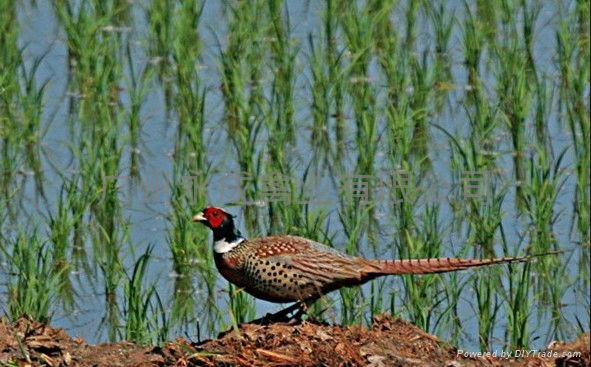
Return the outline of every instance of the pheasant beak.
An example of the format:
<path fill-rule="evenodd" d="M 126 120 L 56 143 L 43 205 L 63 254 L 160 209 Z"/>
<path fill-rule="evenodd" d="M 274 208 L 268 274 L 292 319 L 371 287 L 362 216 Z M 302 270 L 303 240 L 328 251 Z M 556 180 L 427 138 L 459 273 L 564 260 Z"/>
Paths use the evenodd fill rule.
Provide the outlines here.
<path fill-rule="evenodd" d="M 195 222 L 207 223 L 209 221 L 204 217 L 203 212 L 201 212 L 192 217 L 192 221 Z"/>

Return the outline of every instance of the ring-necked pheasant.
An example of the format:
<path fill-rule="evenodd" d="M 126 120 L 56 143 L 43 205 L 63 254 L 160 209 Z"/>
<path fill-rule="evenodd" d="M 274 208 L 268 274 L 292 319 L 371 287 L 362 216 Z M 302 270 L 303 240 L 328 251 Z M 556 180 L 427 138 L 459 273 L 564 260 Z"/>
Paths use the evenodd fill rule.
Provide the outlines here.
<path fill-rule="evenodd" d="M 527 261 L 530 257 L 510 257 L 475 260 L 451 258 L 394 260 L 369 260 L 359 257 L 345 255 L 325 245 L 298 236 L 274 236 L 252 239 L 245 239 L 234 225 L 233 216 L 221 208 L 209 207 L 193 217 L 193 221 L 203 223 L 213 231 L 214 255 L 216 266 L 225 279 L 258 298 L 272 302 L 309 302 L 340 288 L 360 285 L 379 276 L 409 274 L 422 274 L 448 272 L 494 264 Z"/>

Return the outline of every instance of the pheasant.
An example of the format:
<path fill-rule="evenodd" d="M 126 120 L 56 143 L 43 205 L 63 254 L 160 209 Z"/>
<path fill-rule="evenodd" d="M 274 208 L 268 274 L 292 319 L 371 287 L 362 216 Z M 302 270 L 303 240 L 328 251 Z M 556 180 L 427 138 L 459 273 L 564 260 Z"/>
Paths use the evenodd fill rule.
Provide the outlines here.
<path fill-rule="evenodd" d="M 208 207 L 196 215 L 191 220 L 204 224 L 213 231 L 213 244 L 215 264 L 222 276 L 235 285 L 257 298 L 275 303 L 294 302 L 308 304 L 328 293 L 343 287 L 357 286 L 378 277 L 388 275 L 441 273 L 495 264 L 527 261 L 530 257 L 508 257 L 477 260 L 473 259 L 443 258 L 396 260 L 369 260 L 359 257 L 345 255 L 330 247 L 305 238 L 287 235 L 245 239 L 234 225 L 233 216 L 221 208 Z"/>

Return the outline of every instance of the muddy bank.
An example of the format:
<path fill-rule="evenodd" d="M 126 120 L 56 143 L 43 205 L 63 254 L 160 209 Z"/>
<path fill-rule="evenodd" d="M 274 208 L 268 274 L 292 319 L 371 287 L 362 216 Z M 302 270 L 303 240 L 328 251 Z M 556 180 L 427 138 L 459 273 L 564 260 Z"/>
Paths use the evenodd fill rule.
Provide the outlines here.
<path fill-rule="evenodd" d="M 90 345 L 78 338 L 71 338 L 64 330 L 55 328 L 23 318 L 12 324 L 0 318 L 0 365 L 25 366 L 211 366 L 429 366 L 447 366 L 451 367 L 470 366 L 590 366 L 590 336 L 586 333 L 572 343 L 553 342 L 550 350 L 523 358 L 500 359 L 489 356 L 459 355 L 456 348 L 404 321 L 381 315 L 375 319 L 372 328 L 356 326 L 343 327 L 324 325 L 306 322 L 295 325 L 275 324 L 264 326 L 247 324 L 240 327 L 238 335 L 233 331 L 225 333 L 218 339 L 192 344 L 180 338 L 161 347 L 140 347 L 128 342 L 109 344 Z"/>

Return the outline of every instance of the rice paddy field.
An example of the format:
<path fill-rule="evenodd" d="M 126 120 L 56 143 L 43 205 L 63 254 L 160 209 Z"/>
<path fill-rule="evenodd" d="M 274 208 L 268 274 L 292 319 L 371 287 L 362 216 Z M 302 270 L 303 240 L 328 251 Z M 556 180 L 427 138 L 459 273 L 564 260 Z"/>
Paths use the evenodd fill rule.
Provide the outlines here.
<path fill-rule="evenodd" d="M 256 299 L 228 285 L 214 266 L 209 229 L 189 221 L 192 215 L 209 205 L 223 206 L 235 215 L 241 232 L 249 237 L 289 233 L 319 241 L 349 254 L 379 259 L 439 257 L 478 258 L 531 255 L 562 249 L 562 253 L 531 262 L 442 275 L 383 277 L 363 286 L 331 293 L 312 308 L 310 314 L 341 325 L 368 324 L 374 314 L 387 311 L 468 351 L 541 349 L 554 339 L 569 340 L 590 329 L 590 70 L 589 1 L 479 0 L 260 1 L 134 0 L 0 0 L 0 311 L 14 320 L 23 314 L 62 328 L 93 343 L 131 340 L 140 344 L 159 343 L 181 336 L 198 341 L 282 307 Z"/>

